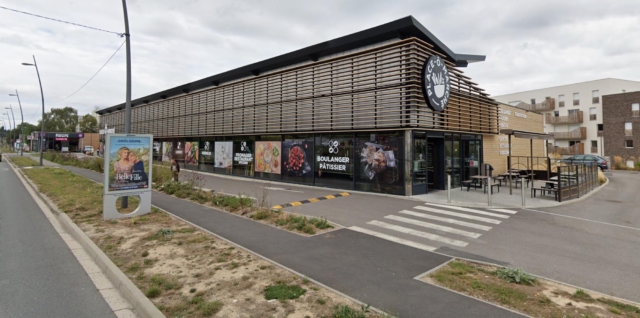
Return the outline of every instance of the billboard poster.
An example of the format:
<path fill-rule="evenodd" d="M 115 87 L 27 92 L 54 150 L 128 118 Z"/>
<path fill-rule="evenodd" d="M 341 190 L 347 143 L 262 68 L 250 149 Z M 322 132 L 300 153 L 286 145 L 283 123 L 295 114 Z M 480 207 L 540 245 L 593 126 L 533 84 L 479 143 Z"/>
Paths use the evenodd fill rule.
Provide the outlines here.
<path fill-rule="evenodd" d="M 151 135 L 107 135 L 107 150 L 106 163 L 108 167 L 105 188 L 105 193 L 127 190 L 135 190 L 150 189 L 149 185 L 150 175 L 150 163 L 152 140 Z"/>
<path fill-rule="evenodd" d="M 264 172 L 276 174 L 281 174 L 281 142 L 272 141 L 266 142 L 260 142 L 256 141 L 255 144 L 256 153 L 255 157 L 256 165 L 255 172 Z"/>
<path fill-rule="evenodd" d="M 313 159 L 313 141 L 291 139 L 293 140 L 286 140 L 282 143 L 283 153 L 283 162 L 282 167 L 287 175 L 292 176 L 302 176 L 307 174 L 311 174 Z"/>
<path fill-rule="evenodd" d="M 234 165 L 240 165 L 245 166 L 253 163 L 254 159 L 253 153 L 250 146 L 251 146 L 252 141 L 236 141 L 234 144 L 234 154 L 233 161 Z"/>
<path fill-rule="evenodd" d="M 172 142 L 163 142 L 162 145 L 162 161 L 170 161 L 172 157 Z"/>
<path fill-rule="evenodd" d="M 223 141 L 221 142 L 215 142 L 214 147 L 214 168 L 231 168 L 232 162 L 233 142 L 229 141 Z"/>
<path fill-rule="evenodd" d="M 315 157 L 318 165 L 318 171 L 343 173 L 350 174 L 352 165 L 351 156 L 348 150 L 342 149 L 345 147 L 341 147 L 341 143 L 344 144 L 344 140 L 341 138 L 336 138 L 324 141 L 318 147 L 321 153 Z"/>
<path fill-rule="evenodd" d="M 198 164 L 199 154 L 198 145 L 200 144 L 197 142 L 186 142 L 185 147 L 185 164 L 191 164 L 196 165 Z"/>

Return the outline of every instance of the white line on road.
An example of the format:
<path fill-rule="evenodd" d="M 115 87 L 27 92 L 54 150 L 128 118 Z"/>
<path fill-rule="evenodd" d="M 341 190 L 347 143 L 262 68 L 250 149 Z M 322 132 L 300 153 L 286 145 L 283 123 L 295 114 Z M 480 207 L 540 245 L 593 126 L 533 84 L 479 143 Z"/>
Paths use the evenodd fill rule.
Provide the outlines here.
<path fill-rule="evenodd" d="M 355 226 L 353 226 L 348 229 L 359 232 L 390 241 L 409 246 L 423 250 L 430 251 L 434 251 L 436 248 L 426 245 L 417 243 L 412 241 L 381 233 L 362 228 Z"/>
<path fill-rule="evenodd" d="M 427 211 L 462 218 L 485 222 L 495 224 L 499 224 L 502 222 L 497 220 L 493 219 L 475 216 L 464 214 L 462 213 L 452 212 L 444 210 L 432 208 L 419 206 L 416 206 L 415 209 Z"/>
<path fill-rule="evenodd" d="M 277 191 L 282 191 L 298 193 L 303 193 L 303 191 L 291 190 L 283 188 L 273 187 L 262 187 L 265 189 Z"/>
<path fill-rule="evenodd" d="M 437 241 L 455 246 L 464 247 L 468 245 L 468 243 L 463 241 L 456 240 L 425 232 L 417 231 L 406 227 L 398 226 L 383 222 L 372 220 L 374 221 L 367 222 L 367 224 L 373 225 L 392 230 L 424 238 L 435 241 Z"/>
<path fill-rule="evenodd" d="M 481 234 L 457 229 L 445 226 L 443 226 L 426 222 L 415 220 L 408 218 L 393 215 L 389 215 L 384 218 L 394 220 L 427 228 L 434 229 L 439 231 L 446 232 L 459 235 L 473 238 L 477 238 L 481 236 Z"/>
<path fill-rule="evenodd" d="M 505 209 L 491 209 L 491 211 L 501 212 L 511 214 L 515 214 L 518 212 L 516 211 Z"/>
<path fill-rule="evenodd" d="M 595 223 L 612 226 L 624 228 L 633 230 L 640 231 L 640 228 L 636 228 L 622 225 L 615 224 L 592 220 L 581 218 L 570 216 L 553 213 L 549 212 L 530 209 L 522 209 L 525 210 L 540 213 L 552 215 L 562 217 L 580 220 L 583 221 Z"/>
<path fill-rule="evenodd" d="M 469 227 L 486 231 L 492 230 L 492 227 L 468 222 L 461 221 L 453 219 L 434 216 L 428 214 L 422 213 L 407 210 L 403 210 L 398 212 L 400 213 L 415 216 L 423 218 L 430 219 L 447 223 L 459 225 Z"/>
<path fill-rule="evenodd" d="M 505 215 L 487 212 L 482 211 L 478 210 L 460 207 L 454 206 L 442 205 L 429 203 L 425 203 L 425 204 L 439 207 L 444 208 L 452 209 L 461 211 L 473 213 L 483 215 L 501 218 L 509 218 L 509 216 L 505 216 Z"/>

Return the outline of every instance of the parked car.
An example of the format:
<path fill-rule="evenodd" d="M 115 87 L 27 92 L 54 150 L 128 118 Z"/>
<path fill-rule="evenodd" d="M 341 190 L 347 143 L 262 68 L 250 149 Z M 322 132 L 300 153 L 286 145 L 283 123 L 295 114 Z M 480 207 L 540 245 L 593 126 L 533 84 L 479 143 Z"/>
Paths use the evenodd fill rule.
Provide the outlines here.
<path fill-rule="evenodd" d="M 585 164 L 589 165 L 597 162 L 597 166 L 603 171 L 608 169 L 608 164 L 606 160 L 600 156 L 587 154 L 588 155 L 576 155 L 566 158 L 560 160 L 560 162 L 567 164 Z"/>
<path fill-rule="evenodd" d="M 93 155 L 94 150 L 93 146 L 85 146 L 83 152 L 84 153 L 87 155 Z"/>

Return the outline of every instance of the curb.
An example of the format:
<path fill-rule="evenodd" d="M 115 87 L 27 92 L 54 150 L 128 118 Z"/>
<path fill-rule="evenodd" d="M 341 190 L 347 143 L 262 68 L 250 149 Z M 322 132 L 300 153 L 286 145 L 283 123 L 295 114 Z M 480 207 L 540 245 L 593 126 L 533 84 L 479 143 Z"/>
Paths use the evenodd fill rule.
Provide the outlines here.
<path fill-rule="evenodd" d="M 25 175 L 21 169 L 15 167 L 13 163 L 9 160 L 11 166 L 30 186 L 38 196 L 53 213 L 58 219 L 60 223 L 67 233 L 73 237 L 82 246 L 85 251 L 97 265 L 114 286 L 130 303 L 132 307 L 132 311 L 139 317 L 152 318 L 165 316 L 132 282 L 84 232 L 64 213 L 58 210 L 54 203 L 41 193 L 36 185 Z"/>

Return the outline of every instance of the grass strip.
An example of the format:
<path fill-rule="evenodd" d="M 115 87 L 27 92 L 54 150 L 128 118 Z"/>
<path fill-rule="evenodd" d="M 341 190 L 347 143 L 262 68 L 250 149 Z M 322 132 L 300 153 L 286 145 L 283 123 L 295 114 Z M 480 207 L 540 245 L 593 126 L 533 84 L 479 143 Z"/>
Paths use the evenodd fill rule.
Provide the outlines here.
<path fill-rule="evenodd" d="M 43 168 L 24 170 L 25 174 L 36 184 L 40 191 L 52 200 L 62 212 L 66 213 L 95 243 L 167 317 L 232 317 L 287 317 L 295 312 L 310 313 L 315 317 L 391 317 L 367 311 L 366 316 L 341 316 L 339 310 L 349 307 L 356 313 L 357 305 L 312 283 L 308 280 L 286 271 L 248 253 L 240 250 L 154 208 L 150 214 L 127 219 L 104 221 L 102 217 L 102 185 L 63 169 Z M 292 286 L 305 286 L 302 292 L 296 288 L 284 293 L 280 290 L 276 295 L 288 298 L 272 303 L 265 300 L 267 287 L 279 285 Z M 300 299 L 291 299 L 294 294 Z"/>
<path fill-rule="evenodd" d="M 18 166 L 22 167 L 33 166 L 39 166 L 39 163 L 29 157 L 17 156 L 11 157 L 11 161 Z"/>

